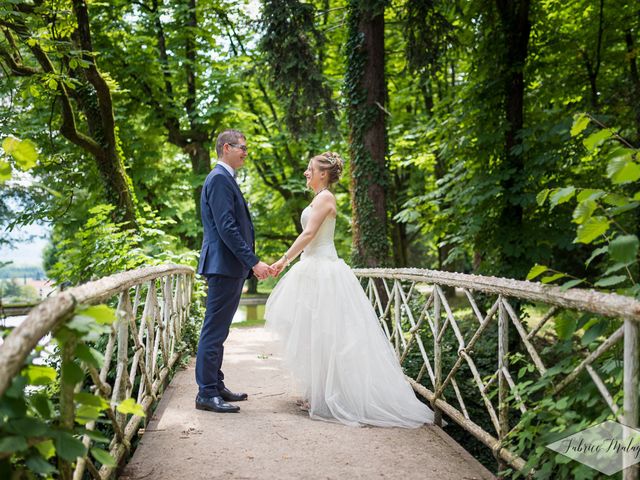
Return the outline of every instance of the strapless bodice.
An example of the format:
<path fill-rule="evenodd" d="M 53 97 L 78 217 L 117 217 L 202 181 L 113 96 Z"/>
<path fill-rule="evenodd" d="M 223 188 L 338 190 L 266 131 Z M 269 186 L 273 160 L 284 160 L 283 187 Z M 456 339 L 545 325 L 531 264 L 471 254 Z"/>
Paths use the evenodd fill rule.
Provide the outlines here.
<path fill-rule="evenodd" d="M 334 238 L 336 219 L 335 217 L 327 216 L 312 241 L 306 247 L 303 251 L 301 258 L 310 257 L 324 257 L 334 259 L 338 258 L 334 243 Z M 304 229 L 307 224 L 313 207 L 309 204 L 303 211 L 301 215 L 301 224 Z"/>

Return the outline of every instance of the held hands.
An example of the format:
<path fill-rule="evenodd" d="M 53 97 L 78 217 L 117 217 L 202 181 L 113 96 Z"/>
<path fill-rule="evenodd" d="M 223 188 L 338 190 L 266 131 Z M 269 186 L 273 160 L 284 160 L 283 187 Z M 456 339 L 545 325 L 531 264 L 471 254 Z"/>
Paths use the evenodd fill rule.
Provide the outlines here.
<path fill-rule="evenodd" d="M 276 277 L 285 269 L 288 264 L 285 258 L 281 258 L 281 259 L 274 263 L 270 266 L 260 260 L 252 269 L 255 275 L 258 280 L 264 280 L 271 276 Z"/>
<path fill-rule="evenodd" d="M 264 280 L 269 277 L 274 275 L 271 267 L 264 262 L 260 261 L 252 268 L 255 275 L 258 280 Z"/>
<path fill-rule="evenodd" d="M 287 263 L 284 258 L 281 258 L 281 259 L 271 265 L 272 273 L 274 277 L 279 275 L 284 269 L 287 265 Z"/>

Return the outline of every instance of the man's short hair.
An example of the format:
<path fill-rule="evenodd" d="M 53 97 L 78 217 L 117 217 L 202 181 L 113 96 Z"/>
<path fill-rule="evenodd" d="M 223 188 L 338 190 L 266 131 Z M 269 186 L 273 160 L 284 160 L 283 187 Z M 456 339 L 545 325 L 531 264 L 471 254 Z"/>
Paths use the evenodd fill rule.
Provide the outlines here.
<path fill-rule="evenodd" d="M 223 153 L 223 147 L 225 143 L 237 143 L 241 139 L 247 140 L 244 134 L 237 130 L 232 129 L 228 129 L 220 133 L 217 138 L 216 145 L 216 153 L 218 158 L 221 158 Z"/>

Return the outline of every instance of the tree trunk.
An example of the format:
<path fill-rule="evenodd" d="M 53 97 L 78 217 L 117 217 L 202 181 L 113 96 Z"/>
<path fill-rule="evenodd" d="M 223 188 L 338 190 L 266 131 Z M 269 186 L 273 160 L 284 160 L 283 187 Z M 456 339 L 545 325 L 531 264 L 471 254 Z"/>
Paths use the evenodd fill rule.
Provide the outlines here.
<path fill-rule="evenodd" d="M 90 24 L 86 0 L 73 0 L 73 7 L 77 20 L 77 30 L 74 34 L 83 51 L 83 57 L 89 66 L 83 71 L 88 83 L 94 89 L 84 97 L 84 111 L 91 135 L 100 147 L 99 151 L 94 154 L 103 182 L 107 196 L 119 209 L 119 217 L 124 219 L 128 227 L 136 227 L 135 199 L 130 179 L 125 171 L 123 162 L 118 152 L 118 141 L 110 87 L 97 69 L 90 32 Z M 86 101 L 88 96 L 90 100 L 90 104 Z"/>
<path fill-rule="evenodd" d="M 208 145 L 198 142 L 194 142 L 183 148 L 189 155 L 191 162 L 193 172 L 196 177 L 204 179 L 211 169 L 211 159 Z M 199 182 L 195 188 L 193 193 L 196 210 L 196 217 L 201 223 L 201 215 L 200 198 L 203 186 L 203 182 Z M 188 247 L 192 249 L 196 249 L 200 247 L 202 242 L 202 231 L 198 229 L 198 233 L 196 237 L 190 237 L 186 238 Z"/>
<path fill-rule="evenodd" d="M 625 32 L 625 39 L 629 63 L 629 71 L 631 82 L 633 86 L 633 108 L 635 113 L 636 131 L 634 142 L 635 148 L 640 147 L 640 77 L 638 72 L 637 59 L 638 54 L 635 47 L 633 35 L 630 29 Z"/>
<path fill-rule="evenodd" d="M 254 276 L 247 280 L 247 285 L 248 291 L 247 289 L 247 294 L 257 294 L 258 292 L 258 282 L 257 278 Z"/>
<path fill-rule="evenodd" d="M 502 210 L 498 219 L 498 224 L 488 227 L 499 229 L 501 251 L 498 265 L 494 274 L 516 278 L 523 278 L 531 265 L 526 245 L 527 240 L 523 235 L 523 211 L 522 202 L 526 183 L 525 160 L 522 145 L 522 138 L 518 136 L 524 125 L 524 69 L 527 57 L 529 36 L 531 25 L 529 20 L 530 0 L 496 0 L 499 13 L 504 53 L 501 73 L 504 92 L 504 117 L 506 124 L 503 159 L 501 172 L 502 178 L 501 182 L 503 199 Z M 513 354 L 521 351 L 520 340 L 512 325 L 507 327 L 508 351 Z M 511 304 L 519 317 L 521 302 L 512 301 Z M 498 469 L 503 470 L 506 464 L 498 459 Z M 499 381 L 503 382 L 504 378 L 500 376 Z"/>
<path fill-rule="evenodd" d="M 347 44 L 348 60 L 346 83 L 349 109 L 348 116 L 350 135 L 351 178 L 353 226 L 353 264 L 357 266 L 375 267 L 387 264 L 389 252 L 387 233 L 386 191 L 388 184 L 388 176 L 386 168 L 386 138 L 384 105 L 386 96 L 384 42 L 384 1 L 370 2 L 351 0 L 349 4 L 349 39 Z"/>
<path fill-rule="evenodd" d="M 14 32 L 28 47 L 41 69 L 22 64 L 22 56 L 9 30 L 3 32 L 6 37 L 12 39 L 9 43 L 15 51 L 10 55 L 5 51 L 2 57 L 8 63 L 13 74 L 17 76 L 45 73 L 53 75 L 69 75 L 80 84 L 73 89 L 68 88 L 65 82 L 58 82 L 56 99 L 60 101 L 62 122 L 59 129 L 63 136 L 93 157 L 100 175 L 107 200 L 117 207 L 116 215 L 118 220 L 124 220 L 124 228 L 134 228 L 138 225 L 136 219 L 135 198 L 132 186 L 119 153 L 118 139 L 110 87 L 97 68 L 91 38 L 89 17 L 86 2 L 82 0 L 73 0 L 72 5 L 77 27 L 70 36 L 64 38 L 75 50 L 82 51 L 82 57 L 87 66 L 74 69 L 68 68 L 69 56 L 64 51 L 62 66 L 56 66 L 50 58 L 48 52 L 31 32 L 25 19 L 24 15 L 42 15 L 34 10 L 25 10 L 22 15 L 14 16 L 14 22 L 8 22 L 3 25 Z M 88 134 L 78 129 L 77 122 L 85 122 Z M 84 115 L 77 115 L 72 99 L 76 99 L 77 105 Z M 42 14 L 46 18 L 46 8 Z M 21 6 L 16 6 L 18 12 Z"/>
<path fill-rule="evenodd" d="M 592 61 L 586 50 L 582 50 L 582 55 L 585 65 L 590 86 L 591 94 L 591 106 L 595 113 L 599 110 L 599 104 L 597 84 L 597 79 L 601 62 L 601 54 L 602 40 L 604 29 L 604 15 L 603 11 L 604 7 L 604 0 L 600 0 L 599 11 L 599 23 L 597 37 L 597 42 L 595 51 L 594 60 Z"/>
<path fill-rule="evenodd" d="M 96 143 L 98 147 L 92 154 L 95 160 L 105 193 L 106 200 L 117 208 L 115 218 L 125 221 L 128 227 L 136 226 L 135 201 L 132 184 L 119 153 L 116 144 L 118 140 L 115 133 L 115 128 L 109 126 L 111 122 L 104 122 L 99 109 L 100 100 L 86 75 L 81 70 L 79 76 L 85 80 L 84 85 L 77 87 L 73 94 L 81 111 L 84 115 L 90 136 Z M 60 130 L 64 136 L 74 142 L 74 133 L 65 129 Z M 108 115 L 113 116 L 112 110 Z M 111 129 L 110 133 L 107 129 Z"/>
<path fill-rule="evenodd" d="M 137 223 L 135 208 L 135 199 L 132 193 L 133 188 L 129 177 L 125 170 L 122 160 L 116 151 L 110 149 L 103 155 L 97 156 L 96 160 L 105 188 L 106 196 L 109 203 L 117 206 L 117 218 L 123 219 L 127 227 L 135 227 Z"/>
<path fill-rule="evenodd" d="M 407 232 L 407 224 L 393 220 L 391 224 L 393 267 L 408 267 L 408 250 L 409 244 Z M 392 217 L 401 211 L 403 203 L 401 193 L 407 189 L 407 185 L 408 175 L 403 172 L 399 169 L 392 174 L 392 181 L 393 187 L 389 193 L 389 200 Z"/>
<path fill-rule="evenodd" d="M 529 267 L 522 238 L 523 210 L 521 203 L 524 187 L 525 163 L 522 148 L 522 140 L 518 135 L 524 124 L 524 68 L 527 56 L 529 36 L 531 25 L 529 19 L 530 0 L 496 0 L 500 17 L 505 53 L 503 68 L 504 102 L 504 116 L 506 123 L 503 170 L 509 172 L 501 183 L 505 201 L 499 221 L 499 227 L 504 237 L 502 242 L 503 248 L 500 270 L 518 278 L 523 277 Z"/>

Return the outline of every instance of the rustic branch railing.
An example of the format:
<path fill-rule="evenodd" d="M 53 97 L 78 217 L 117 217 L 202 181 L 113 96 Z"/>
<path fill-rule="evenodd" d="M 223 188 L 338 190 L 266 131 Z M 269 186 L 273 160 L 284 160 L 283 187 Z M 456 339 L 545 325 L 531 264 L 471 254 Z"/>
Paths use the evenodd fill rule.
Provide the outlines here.
<path fill-rule="evenodd" d="M 418 347 L 422 365 L 416 378 L 407 377 L 416 392 L 428 400 L 434 408 L 438 423 L 443 412 L 492 450 L 496 458 L 518 470 L 523 470 L 526 461 L 504 447 L 503 442 L 510 430 L 508 396 L 510 392 L 518 400 L 517 407 L 524 413 L 527 409 L 527 399 L 519 398 L 517 382 L 509 371 L 508 333 L 511 323 L 538 374 L 542 376 L 546 371 L 544 360 L 534 346 L 534 338 L 551 319 L 564 308 L 620 319 L 621 326 L 580 362 L 578 366 L 555 386 L 554 393 L 558 393 L 586 370 L 615 418 L 620 422 L 631 427 L 639 426 L 640 322 L 640 303 L 632 298 L 588 290 L 563 290 L 559 287 L 515 280 L 418 269 L 355 269 L 354 274 L 367 283 L 366 290 L 402 365 L 413 348 Z M 623 386 L 624 398 L 622 406 L 616 404 L 604 381 L 594 366 L 594 362 L 619 342 L 623 342 L 624 354 Z M 461 368 L 465 363 L 497 435 L 489 433 L 470 418 L 459 384 Z M 474 346 L 496 321 L 498 332 L 495 369 L 487 382 L 483 380 L 474 361 Z M 478 323 L 469 340 L 465 338 L 455 315 L 443 290 L 443 286 L 461 289 Z M 528 331 L 509 299 L 544 303 L 550 307 L 537 326 Z M 448 330 L 452 331 L 457 343 L 458 358 L 447 372 L 443 367 L 442 352 L 444 335 Z M 483 313 L 474 297 L 476 291 L 494 297 L 488 311 Z M 624 480 L 637 480 L 638 467 L 624 469 Z M 444 398 L 444 391 L 451 385 L 457 401 L 456 407 Z M 491 399 L 488 390 L 497 379 L 497 403 Z M 430 332 L 431 346 L 424 342 L 421 333 L 425 330 Z M 426 373 L 431 390 L 420 383 Z"/>
<path fill-rule="evenodd" d="M 24 321 L 15 328 L 0 347 L 0 396 L 7 390 L 13 379 L 23 368 L 25 360 L 43 337 L 59 328 L 72 318 L 77 306 L 99 304 L 117 297 L 116 321 L 112 324 L 104 354 L 104 362 L 100 371 L 91 366 L 87 366 L 93 393 L 110 403 L 105 411 L 114 431 L 109 447 L 109 452 L 118 465 L 128 450 L 142 417 L 118 412 L 114 406 L 131 397 L 147 411 L 157 398 L 170 372 L 180 357 L 179 344 L 182 338 L 183 328 L 189 317 L 194 270 L 189 267 L 169 264 L 161 266 L 143 268 L 114 275 L 67 290 L 44 301 L 32 310 Z M 82 382 L 76 384 L 60 381 L 60 400 L 61 424 L 72 429 L 74 420 L 74 395 L 82 386 Z M 115 467 L 104 465 L 98 470 L 90 458 L 78 458 L 73 473 L 73 480 L 81 480 L 86 468 L 93 478 L 107 479 L 113 474 Z M 73 345 L 65 343 L 61 350 L 62 363 L 73 361 Z M 63 477 L 71 476 L 71 465 L 64 465 L 60 472 Z M 81 441 L 88 448 L 93 440 L 86 434 Z M 93 420 L 85 425 L 86 430 L 93 430 L 96 425 Z M 111 364 L 115 351 L 116 363 Z M 137 392 L 133 390 L 139 378 Z"/>

